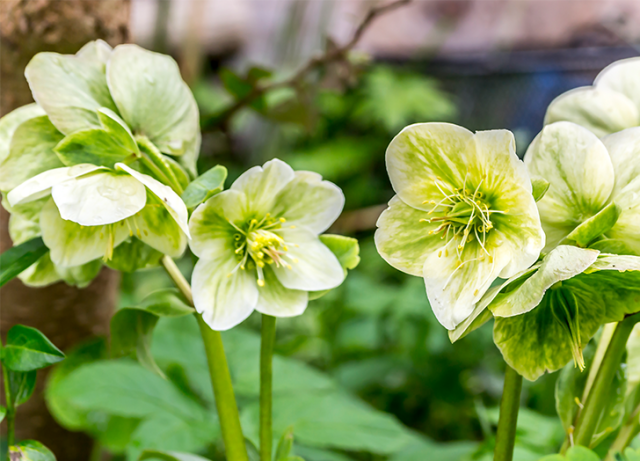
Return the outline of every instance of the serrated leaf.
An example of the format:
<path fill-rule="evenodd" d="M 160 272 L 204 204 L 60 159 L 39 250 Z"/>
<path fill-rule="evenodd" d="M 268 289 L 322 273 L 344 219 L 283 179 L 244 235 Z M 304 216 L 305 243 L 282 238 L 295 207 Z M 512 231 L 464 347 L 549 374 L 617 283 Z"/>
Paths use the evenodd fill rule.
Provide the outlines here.
<path fill-rule="evenodd" d="M 10 395 L 14 406 L 18 406 L 29 400 L 35 389 L 37 375 L 37 371 L 35 370 L 27 372 L 19 372 L 8 370 L 9 395 Z"/>
<path fill-rule="evenodd" d="M 575 242 L 582 247 L 586 246 L 592 241 L 603 234 L 609 231 L 616 223 L 620 214 L 620 210 L 614 203 L 610 203 L 598 213 L 582 223 L 567 235 L 567 239 Z"/>
<path fill-rule="evenodd" d="M 225 167 L 219 165 L 210 169 L 190 183 L 184 191 L 181 197 L 188 209 L 193 209 L 214 195 L 222 191 L 227 175 L 227 171 Z"/>
<path fill-rule="evenodd" d="M 532 194 L 536 202 L 541 200 L 543 198 L 550 186 L 549 182 L 541 178 L 535 178 L 531 180 L 532 186 Z"/>
<path fill-rule="evenodd" d="M 39 442 L 32 440 L 24 440 L 10 447 L 9 448 L 9 458 L 13 461 L 56 461 L 56 457 L 49 449 Z"/>
<path fill-rule="evenodd" d="M 142 309 L 134 308 L 122 308 L 112 317 L 110 326 L 111 336 L 111 353 L 114 358 L 132 355 L 137 358 L 138 362 L 146 368 L 164 378 L 164 375 L 155 362 L 150 351 L 150 346 L 154 327 L 158 320 L 158 316 Z"/>
<path fill-rule="evenodd" d="M 8 282 L 36 262 L 49 251 L 40 237 L 33 239 L 11 248 L 0 255 L 0 287 Z"/>
<path fill-rule="evenodd" d="M 3 364 L 8 368 L 14 371 L 20 371 L 25 372 L 40 369 L 63 360 L 65 356 L 46 336 L 36 329 L 20 325 L 15 325 L 9 331 L 7 335 L 7 341 L 4 352 Z"/>
<path fill-rule="evenodd" d="M 165 461 L 211 461 L 206 458 L 201 457 L 193 454 L 173 452 L 153 450 L 146 450 L 138 457 L 138 461 L 141 461 L 149 459 L 155 459 Z"/>

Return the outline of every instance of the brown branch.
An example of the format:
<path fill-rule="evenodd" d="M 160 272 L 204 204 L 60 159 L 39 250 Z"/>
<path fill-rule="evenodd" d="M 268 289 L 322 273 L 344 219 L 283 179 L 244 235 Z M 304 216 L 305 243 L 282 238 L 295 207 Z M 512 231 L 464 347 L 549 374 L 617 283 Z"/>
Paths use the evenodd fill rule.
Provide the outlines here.
<path fill-rule="evenodd" d="M 361 38 L 366 30 L 376 18 L 390 11 L 410 3 L 413 0 L 397 0 L 390 3 L 372 8 L 359 25 L 350 40 L 344 46 L 329 49 L 321 55 L 313 57 L 293 75 L 287 79 L 265 85 L 256 85 L 247 95 L 238 99 L 228 107 L 209 119 L 203 122 L 203 129 L 210 129 L 214 127 L 225 127 L 234 114 L 271 90 L 290 87 L 295 88 L 300 86 L 304 78 L 314 70 L 346 58 L 348 54 Z"/>

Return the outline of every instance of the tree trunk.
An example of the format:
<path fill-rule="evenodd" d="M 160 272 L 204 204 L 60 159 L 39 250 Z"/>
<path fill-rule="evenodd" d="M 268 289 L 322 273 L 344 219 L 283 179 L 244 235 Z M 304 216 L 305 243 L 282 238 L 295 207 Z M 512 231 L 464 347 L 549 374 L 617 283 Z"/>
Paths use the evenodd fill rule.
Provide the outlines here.
<path fill-rule="evenodd" d="M 23 74 L 25 66 L 36 53 L 43 51 L 74 53 L 88 41 L 101 38 L 113 46 L 128 41 L 130 0 L 0 0 L 0 114 L 4 114 L 33 100 Z M 110 317 L 116 301 L 119 282 L 118 273 L 105 269 L 86 289 L 81 290 L 59 283 L 40 289 L 27 288 L 17 278 L 0 289 L 1 327 L 3 337 L 12 325 L 19 323 L 38 328 L 59 347 L 64 350 L 92 336 L 107 334 Z M 90 438 L 80 433 L 70 433 L 59 427 L 48 413 L 43 398 L 43 392 L 46 372 L 39 372 L 36 393 L 28 403 L 20 407 L 17 413 L 16 439 L 35 439 L 49 447 L 60 461 L 85 461 L 89 459 L 92 446 Z M 8 213 L 0 209 L 0 251 L 4 251 L 12 245 L 7 230 Z"/>

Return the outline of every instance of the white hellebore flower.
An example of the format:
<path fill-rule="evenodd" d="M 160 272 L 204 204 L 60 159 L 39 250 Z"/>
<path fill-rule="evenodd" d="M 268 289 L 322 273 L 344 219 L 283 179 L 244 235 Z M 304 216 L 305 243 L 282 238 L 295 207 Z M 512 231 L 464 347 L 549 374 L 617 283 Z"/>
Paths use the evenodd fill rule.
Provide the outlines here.
<path fill-rule="evenodd" d="M 114 249 L 129 237 L 135 237 L 159 251 L 172 256 L 179 256 L 184 251 L 189 233 L 187 208 L 178 195 L 168 186 L 121 163 L 116 163 L 114 169 L 87 164 L 52 169 L 31 178 L 9 192 L 7 199 L 12 207 L 39 199 L 50 194 L 51 198 L 44 207 L 40 215 L 43 241 L 50 250 L 51 261 L 63 267 L 77 266 L 102 257 L 107 260 L 112 257 Z"/>
<path fill-rule="evenodd" d="M 507 278 L 527 268 L 536 261 L 545 241 L 536 204 L 532 195 L 532 185 L 523 162 L 516 157 L 514 136 L 507 129 L 473 133 L 456 125 L 444 123 L 423 123 L 408 126 L 393 139 L 386 152 L 387 170 L 396 195 L 378 220 L 375 238 L 378 251 L 387 262 L 396 268 L 410 274 L 424 277 L 428 299 L 437 318 L 450 331 L 466 319 L 496 278 Z"/>
<path fill-rule="evenodd" d="M 272 316 L 287 317 L 301 314 L 307 306 L 309 293 L 334 288 L 342 283 L 346 274 L 336 256 L 319 240 L 319 234 L 325 231 L 341 213 L 345 198 L 339 188 L 315 173 L 304 171 L 294 172 L 290 166 L 277 159 L 265 163 L 264 167 L 253 167 L 240 176 L 229 189 L 214 196 L 197 208 L 192 215 L 189 225 L 192 236 L 189 247 L 200 258 L 193 271 L 192 282 L 195 308 L 213 330 L 226 330 L 240 323 L 255 310 Z"/>

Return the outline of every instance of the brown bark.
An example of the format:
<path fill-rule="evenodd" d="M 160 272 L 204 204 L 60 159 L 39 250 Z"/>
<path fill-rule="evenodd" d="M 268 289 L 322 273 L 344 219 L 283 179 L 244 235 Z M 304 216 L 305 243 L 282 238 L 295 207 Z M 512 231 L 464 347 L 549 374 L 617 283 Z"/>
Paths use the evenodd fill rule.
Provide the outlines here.
<path fill-rule="evenodd" d="M 41 51 L 54 51 L 62 53 L 74 53 L 88 41 L 101 38 L 113 46 L 127 41 L 130 0 L 0 0 L 0 114 L 4 115 L 15 108 L 33 101 L 23 74 L 24 68 L 33 55 Z M 19 323 L 38 328 L 59 347 L 64 350 L 92 336 L 107 334 L 110 317 L 116 301 L 119 279 L 117 272 L 103 270 L 87 289 L 79 290 L 62 283 L 39 289 L 28 288 L 16 279 L 0 289 L 1 328 L 3 336 L 12 325 Z M 47 411 L 42 395 L 46 374 L 40 371 L 36 393 L 30 401 L 18 409 L 16 425 L 16 439 L 33 439 L 41 441 L 56 454 L 58 461 L 86 461 L 90 456 L 91 440 L 83 434 L 67 432 L 56 424 Z M 7 229 L 7 214 L 3 208 L 0 212 L 0 251 L 5 251 L 11 244 Z"/>

